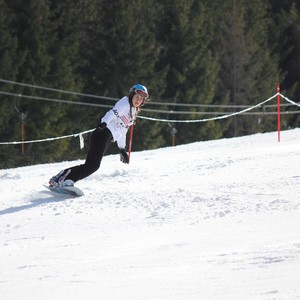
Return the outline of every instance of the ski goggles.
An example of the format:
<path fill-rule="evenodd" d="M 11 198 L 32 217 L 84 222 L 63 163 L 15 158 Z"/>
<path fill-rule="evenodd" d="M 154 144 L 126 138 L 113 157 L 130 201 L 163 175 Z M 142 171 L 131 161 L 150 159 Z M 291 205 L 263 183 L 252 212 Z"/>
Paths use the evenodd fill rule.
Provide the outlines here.
<path fill-rule="evenodd" d="M 135 93 L 139 95 L 145 99 L 149 98 L 148 97 L 148 93 L 144 92 L 146 91 L 140 90 L 138 90 L 138 89 L 134 91 Z"/>

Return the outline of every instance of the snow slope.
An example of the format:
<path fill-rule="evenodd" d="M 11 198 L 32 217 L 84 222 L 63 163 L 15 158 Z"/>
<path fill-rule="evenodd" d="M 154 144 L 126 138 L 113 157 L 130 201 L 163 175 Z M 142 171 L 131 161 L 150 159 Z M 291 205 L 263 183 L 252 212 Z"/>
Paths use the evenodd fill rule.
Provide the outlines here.
<path fill-rule="evenodd" d="M 155 150 L 132 153 L 130 165 L 120 164 L 118 155 L 104 157 L 100 170 L 76 184 L 86 193 L 82 198 L 56 196 L 43 188 L 49 177 L 64 168 L 82 162 L 76 161 L 0 170 L 0 297 L 5 300 L 90 299 L 166 300 L 233 299 L 300 299 L 300 128 L 281 133 L 281 142 L 277 143 L 277 133 L 258 134 L 239 138 L 217 140 Z"/>

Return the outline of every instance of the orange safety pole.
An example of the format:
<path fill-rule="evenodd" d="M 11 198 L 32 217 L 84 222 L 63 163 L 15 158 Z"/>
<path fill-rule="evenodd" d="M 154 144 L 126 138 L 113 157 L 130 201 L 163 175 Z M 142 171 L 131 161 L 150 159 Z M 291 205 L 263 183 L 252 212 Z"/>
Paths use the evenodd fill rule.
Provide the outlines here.
<path fill-rule="evenodd" d="M 278 142 L 280 142 L 280 130 L 281 128 L 280 127 L 281 123 L 280 116 L 281 118 L 280 113 L 280 83 L 278 83 L 277 86 L 277 115 L 278 123 L 277 121 L 278 137 Z"/>
<path fill-rule="evenodd" d="M 21 147 L 22 153 L 24 156 L 24 124 L 22 121 L 21 126 L 21 130 L 22 142 Z"/>

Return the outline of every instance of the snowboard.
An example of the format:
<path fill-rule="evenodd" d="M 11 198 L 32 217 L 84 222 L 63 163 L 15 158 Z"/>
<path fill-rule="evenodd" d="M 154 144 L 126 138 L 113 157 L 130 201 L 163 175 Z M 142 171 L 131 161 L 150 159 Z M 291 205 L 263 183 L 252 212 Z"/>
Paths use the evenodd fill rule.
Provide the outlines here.
<path fill-rule="evenodd" d="M 84 195 L 83 191 L 78 188 L 73 186 L 67 187 L 53 187 L 45 185 L 46 188 L 52 192 L 60 194 L 75 196 L 77 197 L 82 196 Z"/>

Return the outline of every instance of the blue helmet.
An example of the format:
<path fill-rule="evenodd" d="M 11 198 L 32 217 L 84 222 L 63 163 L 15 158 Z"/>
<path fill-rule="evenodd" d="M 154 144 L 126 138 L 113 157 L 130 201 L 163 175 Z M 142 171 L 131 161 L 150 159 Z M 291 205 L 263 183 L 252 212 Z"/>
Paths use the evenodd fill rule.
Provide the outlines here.
<path fill-rule="evenodd" d="M 147 88 L 143 85 L 139 84 L 136 84 L 132 86 L 129 91 L 131 93 L 135 93 L 140 95 L 145 99 L 147 99 L 149 96 Z"/>

